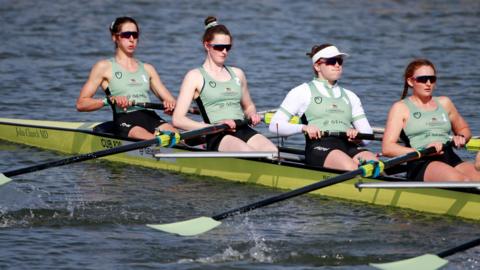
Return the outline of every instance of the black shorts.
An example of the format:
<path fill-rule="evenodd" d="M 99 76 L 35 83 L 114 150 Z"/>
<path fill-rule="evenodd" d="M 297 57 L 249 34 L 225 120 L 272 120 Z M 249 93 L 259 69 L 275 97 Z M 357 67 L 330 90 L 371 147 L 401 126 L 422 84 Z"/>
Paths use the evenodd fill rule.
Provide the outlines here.
<path fill-rule="evenodd" d="M 314 166 L 320 167 L 324 167 L 325 160 L 330 152 L 334 150 L 339 150 L 347 154 L 348 156 L 353 157 L 359 153 L 367 150 L 361 148 L 356 144 L 345 139 L 336 137 L 325 137 L 318 139 L 314 140 L 306 139 L 305 156 L 305 160 L 307 164 Z"/>
<path fill-rule="evenodd" d="M 218 151 L 218 148 L 222 140 L 226 135 L 230 135 L 240 139 L 245 142 L 246 142 L 252 137 L 257 134 L 259 133 L 253 129 L 249 126 L 242 126 L 244 127 L 237 128 L 235 132 L 226 131 L 206 136 L 207 148 L 207 150 L 212 151 Z"/>
<path fill-rule="evenodd" d="M 147 110 L 138 110 L 133 112 L 125 113 L 118 113 L 115 122 L 114 122 L 117 135 L 127 138 L 130 130 L 135 126 L 139 126 L 145 129 L 151 133 L 154 133 L 155 129 L 161 125 L 168 123 L 153 111 Z"/>
<path fill-rule="evenodd" d="M 414 161 L 407 162 L 407 179 L 410 181 L 423 181 L 425 172 L 429 164 L 434 161 L 438 161 L 443 162 L 453 167 L 454 167 L 463 162 L 459 156 L 454 152 L 452 147 L 448 146 L 444 151 L 445 152 L 441 155 L 428 156 Z"/>

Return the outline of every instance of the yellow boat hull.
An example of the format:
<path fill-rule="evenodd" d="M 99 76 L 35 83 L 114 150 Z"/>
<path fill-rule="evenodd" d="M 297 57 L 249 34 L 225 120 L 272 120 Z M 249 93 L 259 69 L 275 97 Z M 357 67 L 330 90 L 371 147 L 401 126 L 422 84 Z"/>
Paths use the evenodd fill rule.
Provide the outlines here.
<path fill-rule="evenodd" d="M 227 180 L 255 184 L 284 189 L 294 189 L 338 175 L 334 172 L 321 171 L 309 168 L 298 162 L 286 162 L 279 164 L 272 161 L 234 158 L 171 158 L 158 160 L 152 156 L 152 152 L 159 151 L 167 153 L 185 151 L 181 149 L 161 148 L 148 148 L 105 157 L 106 160 L 189 174 L 221 178 Z M 360 180 L 374 182 L 382 180 L 356 178 L 342 183 L 317 190 L 311 193 L 337 198 L 386 206 L 397 207 L 435 214 L 440 214 L 476 220 L 480 220 L 480 194 L 432 188 L 422 189 L 364 189 L 360 191 L 353 185 Z M 106 149 L 130 143 L 130 141 L 120 139 L 107 135 L 93 132 L 93 128 L 100 123 L 44 121 L 0 118 L 0 139 L 11 142 L 28 145 L 69 154 L 82 154 Z"/>

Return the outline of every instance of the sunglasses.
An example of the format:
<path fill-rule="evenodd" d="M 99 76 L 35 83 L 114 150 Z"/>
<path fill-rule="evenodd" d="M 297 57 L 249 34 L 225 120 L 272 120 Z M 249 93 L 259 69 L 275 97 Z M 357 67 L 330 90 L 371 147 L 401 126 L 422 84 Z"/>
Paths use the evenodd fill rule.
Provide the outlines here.
<path fill-rule="evenodd" d="M 135 38 L 133 39 L 138 39 L 139 35 L 139 33 L 137 32 L 131 31 L 127 31 L 125 32 L 121 32 L 117 34 L 117 35 L 121 37 L 121 38 L 128 39 L 131 37 Z"/>
<path fill-rule="evenodd" d="M 214 50 L 222 52 L 224 50 L 228 51 L 227 52 L 231 49 L 232 45 L 230 44 L 210 44 L 208 45 L 214 49 Z"/>
<path fill-rule="evenodd" d="M 343 58 L 341 57 L 334 57 L 330 58 L 326 58 L 322 59 L 322 63 L 325 63 L 327 65 L 332 65 L 332 66 L 337 64 L 337 63 L 341 66 L 343 63 Z"/>
<path fill-rule="evenodd" d="M 437 79 L 438 78 L 434 75 L 429 75 L 431 76 L 420 76 L 414 77 L 414 80 L 419 83 L 423 83 L 424 84 L 428 82 L 426 81 L 430 81 L 430 83 L 435 83 Z"/>

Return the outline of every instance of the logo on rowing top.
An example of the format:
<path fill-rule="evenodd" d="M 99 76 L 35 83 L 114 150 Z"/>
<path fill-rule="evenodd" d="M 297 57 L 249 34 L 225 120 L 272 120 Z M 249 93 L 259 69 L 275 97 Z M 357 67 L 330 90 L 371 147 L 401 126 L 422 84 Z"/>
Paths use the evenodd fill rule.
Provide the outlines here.
<path fill-rule="evenodd" d="M 122 72 L 115 72 L 115 76 L 117 79 L 121 79 L 122 77 Z"/>
<path fill-rule="evenodd" d="M 418 119 L 421 118 L 421 112 L 416 112 L 413 114 L 414 118 Z"/>
<path fill-rule="evenodd" d="M 209 85 L 213 88 L 217 87 L 216 86 L 216 82 L 212 81 L 209 81 Z"/>
<path fill-rule="evenodd" d="M 241 85 L 240 79 L 237 77 L 235 77 L 235 81 L 237 85 Z"/>
<path fill-rule="evenodd" d="M 318 96 L 314 98 L 314 102 L 317 104 L 321 104 L 322 102 L 322 98 Z"/>

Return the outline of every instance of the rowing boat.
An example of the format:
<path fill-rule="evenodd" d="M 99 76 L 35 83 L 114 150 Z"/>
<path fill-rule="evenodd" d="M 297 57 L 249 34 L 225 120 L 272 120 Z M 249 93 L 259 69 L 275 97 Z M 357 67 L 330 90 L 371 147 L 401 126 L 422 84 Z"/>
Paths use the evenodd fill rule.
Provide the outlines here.
<path fill-rule="evenodd" d="M 189 174 L 221 178 L 227 180 L 261 185 L 283 189 L 295 189 L 323 179 L 327 179 L 338 175 L 339 171 L 314 168 L 303 164 L 303 156 L 293 151 L 282 151 L 279 158 L 262 158 L 258 157 L 242 158 L 225 157 L 205 158 L 199 158 L 189 155 L 182 157 L 184 153 L 205 153 L 200 147 L 192 147 L 184 145 L 178 145 L 173 148 L 151 147 L 105 157 L 103 158 L 112 161 Z M 465 190 L 441 188 L 391 188 L 385 187 L 366 189 L 359 189 L 355 187 L 360 183 L 386 183 L 403 179 L 398 177 L 381 177 L 376 179 L 362 178 L 361 177 L 314 191 L 313 194 L 385 206 L 397 207 L 435 214 L 440 214 L 476 220 L 480 220 L 480 192 L 472 189 Z M 0 139 L 7 141 L 70 154 L 77 154 L 88 153 L 134 143 L 134 140 L 119 138 L 109 132 L 108 123 L 82 122 L 67 122 L 0 118 Z"/>

